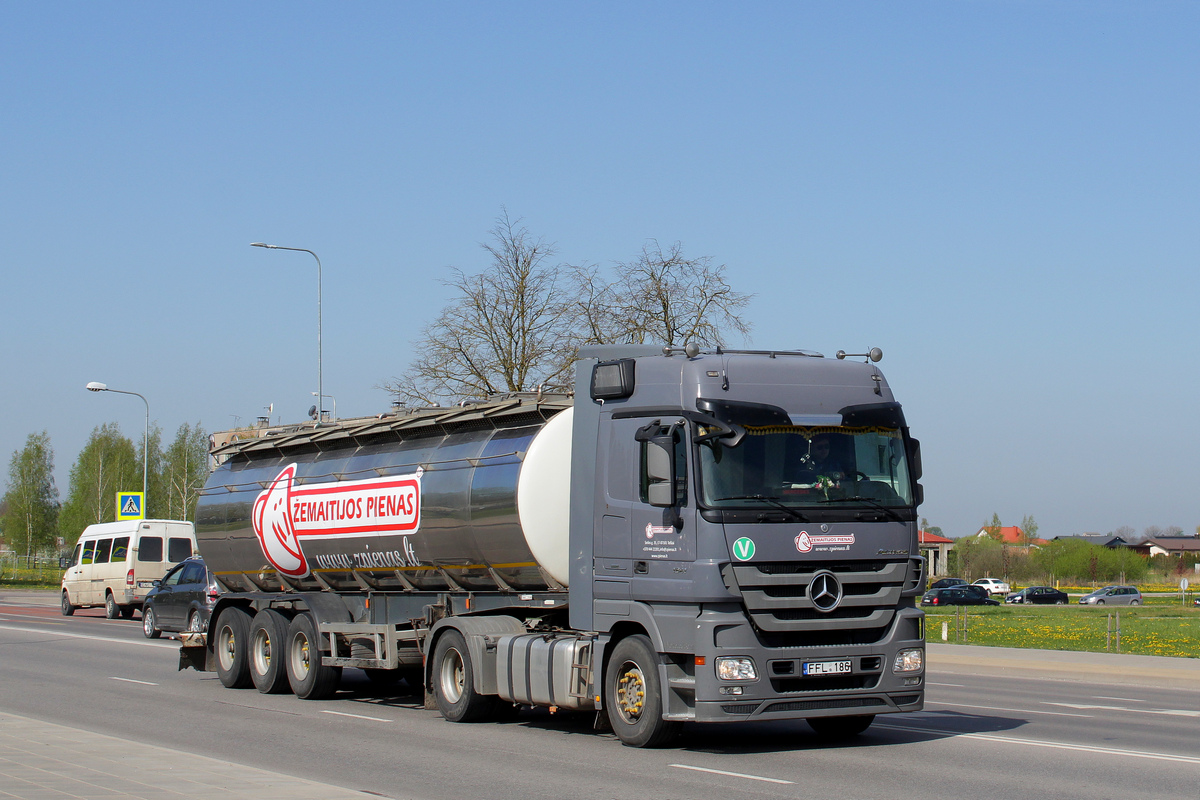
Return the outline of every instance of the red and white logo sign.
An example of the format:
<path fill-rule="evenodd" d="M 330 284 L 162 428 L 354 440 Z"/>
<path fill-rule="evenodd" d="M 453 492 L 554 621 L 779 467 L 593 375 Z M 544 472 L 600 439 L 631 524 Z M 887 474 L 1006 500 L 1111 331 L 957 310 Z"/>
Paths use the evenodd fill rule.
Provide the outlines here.
<path fill-rule="evenodd" d="M 795 544 L 798 551 L 802 553 L 809 553 L 815 546 L 836 545 L 853 545 L 855 541 L 855 534 L 839 535 L 811 535 L 803 530 L 795 539 Z"/>
<path fill-rule="evenodd" d="M 283 574 L 292 577 L 304 577 L 310 569 L 301 546 L 301 539 L 332 539 L 370 535 L 403 535 L 417 531 L 420 523 L 420 470 L 415 474 L 351 481 L 326 482 L 302 487 L 293 485 L 296 475 L 296 464 L 290 464 L 282 470 L 269 487 L 258 496 L 253 506 L 252 525 L 268 560 Z"/>

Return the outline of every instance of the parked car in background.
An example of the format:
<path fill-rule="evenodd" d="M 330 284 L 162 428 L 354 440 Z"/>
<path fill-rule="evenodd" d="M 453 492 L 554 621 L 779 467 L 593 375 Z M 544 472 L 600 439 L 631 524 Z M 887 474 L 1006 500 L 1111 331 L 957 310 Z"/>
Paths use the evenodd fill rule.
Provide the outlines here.
<path fill-rule="evenodd" d="M 199 632 L 207 630 L 212 608 L 217 600 L 218 588 L 215 580 L 202 559 L 197 556 L 183 561 L 170 570 L 161 580 L 154 581 L 154 587 L 146 598 L 142 612 L 143 618 L 143 633 L 149 639 L 159 638 L 162 632 Z"/>
<path fill-rule="evenodd" d="M 968 605 L 989 605 L 996 606 L 1000 605 L 999 601 L 989 598 L 982 587 L 964 586 L 954 586 L 945 588 L 933 589 L 926 592 L 921 601 L 921 605 L 933 606 Z"/>
<path fill-rule="evenodd" d="M 1137 588 L 1132 586 L 1106 586 L 1085 595 L 1079 600 L 1079 604 L 1100 605 L 1124 605 L 1137 606 L 1143 604 L 1143 596 Z"/>
<path fill-rule="evenodd" d="M 986 587 L 990 595 L 1006 595 L 1011 592 L 1011 588 L 1008 583 L 998 579 L 992 578 L 984 578 L 974 581 L 973 585 Z"/>
<path fill-rule="evenodd" d="M 960 578 L 946 577 L 948 578 L 942 578 L 932 583 L 929 587 L 929 589 L 947 588 L 952 586 L 969 585 L 967 580 Z"/>
<path fill-rule="evenodd" d="M 1067 604 L 1069 599 L 1067 594 L 1052 587 L 1042 586 L 1031 586 L 1006 595 L 1005 603 L 1018 604 Z"/>

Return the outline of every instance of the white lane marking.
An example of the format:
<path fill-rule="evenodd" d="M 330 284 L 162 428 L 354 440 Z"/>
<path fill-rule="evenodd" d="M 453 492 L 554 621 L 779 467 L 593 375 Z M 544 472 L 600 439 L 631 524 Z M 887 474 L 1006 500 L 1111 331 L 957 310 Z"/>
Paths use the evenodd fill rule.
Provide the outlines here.
<path fill-rule="evenodd" d="M 1061 749 L 1105 755 L 1120 756 L 1177 762 L 1200 765 L 1200 757 L 1178 755 L 1076 744 L 1000 736 L 976 733 L 959 733 L 948 730 L 912 727 L 882 723 L 876 723 L 873 727 L 884 728 L 929 734 L 942 734 L 948 737 L 972 739 L 1052 749 Z"/>
<path fill-rule="evenodd" d="M 951 687 L 960 688 L 965 688 L 965 685 L 947 683 L 943 683 L 927 682 L 926 685 L 933 686 Z"/>
<path fill-rule="evenodd" d="M 1072 717 L 1091 718 L 1093 715 L 1081 714 L 1074 714 L 1063 712 L 1042 711 L 1026 709 L 1020 709 L 1001 707 L 993 707 L 970 704 L 961 704 L 941 702 L 939 701 L 930 705 L 947 706 L 983 710 L 991 710 L 1021 713 L 1063 716 Z"/>
<path fill-rule="evenodd" d="M 1100 710 L 1121 711 L 1133 713 L 1168 715 L 1173 716 L 1200 717 L 1200 711 L 1195 710 L 1162 709 L 1140 708 L 1133 708 L 1117 706 L 1090 704 L 1077 704 L 1053 702 L 1046 702 L 1047 705 L 1061 706 L 1081 710 Z"/>
<path fill-rule="evenodd" d="M 681 764 L 670 764 L 671 767 L 702 772 L 727 776 L 754 780 L 771 783 L 792 785 L 794 782 L 790 781 L 746 774 Z"/>
<path fill-rule="evenodd" d="M 68 632 L 24 627 L 12 625 L 0 625 L 0 630 L 9 630 L 17 632 L 50 635 L 122 644 L 175 649 L 176 645 L 145 640 L 125 639 L 72 633 Z"/>
<path fill-rule="evenodd" d="M 139 680 L 126 678 L 114 676 L 110 676 L 110 679 L 119 681 L 152 686 L 157 686 L 160 684 Z"/>
<path fill-rule="evenodd" d="M 389 723 L 393 721 L 389 719 L 375 717 L 355 714 L 328 710 L 323 710 L 319 713 L 323 713 L 348 717 L 366 720 Z"/>
<path fill-rule="evenodd" d="M 1131 698 L 1116 697 L 1100 696 L 1095 696 L 1094 700 L 1095 699 L 1103 699 L 1114 700 L 1122 702 L 1131 702 L 1138 703 L 1147 702 L 1146 700 Z"/>

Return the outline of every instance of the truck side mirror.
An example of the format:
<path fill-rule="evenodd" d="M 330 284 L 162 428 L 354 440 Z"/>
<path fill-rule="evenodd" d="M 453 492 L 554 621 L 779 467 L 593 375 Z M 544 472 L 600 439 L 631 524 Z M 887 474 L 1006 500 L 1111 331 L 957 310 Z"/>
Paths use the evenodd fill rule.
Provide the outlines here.
<path fill-rule="evenodd" d="M 922 467 L 920 447 L 920 441 L 910 438 L 907 441 L 907 445 L 910 473 L 914 481 L 919 480 L 922 476 Z"/>
<path fill-rule="evenodd" d="M 646 469 L 648 482 L 647 491 L 647 500 L 652 507 L 672 507 L 675 503 L 674 444 L 672 436 L 656 436 L 646 440 Z"/>

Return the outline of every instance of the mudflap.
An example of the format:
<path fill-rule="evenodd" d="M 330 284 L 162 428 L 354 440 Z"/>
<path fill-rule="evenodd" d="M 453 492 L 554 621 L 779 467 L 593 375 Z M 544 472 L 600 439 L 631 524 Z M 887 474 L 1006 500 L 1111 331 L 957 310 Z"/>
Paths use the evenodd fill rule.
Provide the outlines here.
<path fill-rule="evenodd" d="M 205 633 L 185 633 L 180 635 L 181 645 L 180 650 L 179 671 L 191 668 L 201 672 L 210 671 L 208 667 L 208 651 Z"/>

